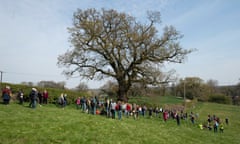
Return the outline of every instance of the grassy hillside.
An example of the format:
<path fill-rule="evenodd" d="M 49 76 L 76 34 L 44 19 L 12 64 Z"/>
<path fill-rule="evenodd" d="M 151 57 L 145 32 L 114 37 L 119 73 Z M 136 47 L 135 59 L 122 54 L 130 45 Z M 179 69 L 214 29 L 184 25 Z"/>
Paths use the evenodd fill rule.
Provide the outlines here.
<path fill-rule="evenodd" d="M 50 103 L 54 103 L 56 100 L 61 94 L 61 93 L 65 93 L 67 94 L 68 102 L 70 103 L 74 103 L 77 97 L 82 96 L 90 96 L 89 93 L 85 92 L 79 92 L 73 91 L 66 89 L 49 88 L 45 88 L 33 86 L 29 86 L 18 84 L 3 83 L 2 85 L 2 89 L 3 88 L 7 85 L 11 87 L 11 90 L 13 94 L 12 97 L 12 101 L 17 101 L 16 97 L 19 90 L 22 90 L 24 94 L 24 98 L 27 99 L 32 88 L 33 87 L 38 88 L 36 89 L 40 92 L 42 92 L 46 89 L 48 91 L 49 97 L 48 102 Z"/>
<path fill-rule="evenodd" d="M 183 103 L 183 99 L 178 98 L 171 96 L 159 96 L 155 95 L 157 96 L 145 96 L 135 97 L 131 97 L 129 100 L 130 103 L 145 104 L 155 106 L 164 106 L 166 104 L 181 104 Z"/>
<path fill-rule="evenodd" d="M 239 115 L 240 111 L 239 107 L 234 106 L 208 103 L 199 103 L 195 106 L 188 110 L 199 114 L 199 118 L 197 120 L 195 125 L 191 124 L 189 120 L 181 121 L 181 125 L 177 126 L 176 121 L 172 120 L 165 122 L 160 118 L 153 117 L 153 118 L 146 117 L 146 118 L 141 117 L 137 121 L 132 118 L 124 118 L 120 121 L 107 118 L 103 116 L 86 114 L 76 110 L 74 106 L 69 106 L 64 109 L 58 108 L 54 105 L 46 105 L 42 107 L 38 107 L 34 110 L 27 107 L 27 103 L 23 106 L 12 103 L 9 106 L 0 104 L 0 143 L 7 144 L 16 143 L 14 144 L 43 143 L 43 144 L 50 143 L 68 144 L 77 143 L 88 143 L 93 144 L 97 143 L 112 144 L 110 143 L 119 144 L 143 143 L 150 144 L 154 143 L 169 144 L 177 144 L 181 143 L 190 144 L 207 144 L 211 143 L 224 144 L 228 143 L 235 144 L 239 143 L 240 139 L 239 134 L 240 117 Z M 224 133 L 215 133 L 212 131 L 198 129 L 197 123 L 205 122 L 208 114 L 214 114 L 222 118 L 228 117 L 230 123 L 227 127 L 226 124 Z"/>

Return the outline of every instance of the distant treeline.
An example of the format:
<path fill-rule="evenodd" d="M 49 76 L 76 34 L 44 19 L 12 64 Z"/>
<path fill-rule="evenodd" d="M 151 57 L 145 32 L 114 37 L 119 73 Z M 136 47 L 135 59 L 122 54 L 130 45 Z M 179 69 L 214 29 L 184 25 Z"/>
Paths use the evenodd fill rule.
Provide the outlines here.
<path fill-rule="evenodd" d="M 240 84 L 227 86 L 218 86 L 212 82 L 203 83 L 200 78 L 193 77 L 184 79 L 184 81 L 180 79 L 179 83 L 170 85 L 164 85 L 153 87 L 149 87 L 141 85 L 133 85 L 131 89 L 129 90 L 128 95 L 129 100 L 135 99 L 140 96 L 142 97 L 149 96 L 171 96 L 180 97 L 192 100 L 195 99 L 199 101 L 206 102 L 210 102 L 226 104 L 240 105 Z M 37 88 L 39 92 L 43 92 L 46 88 L 49 94 L 49 100 L 47 100 L 51 103 L 55 103 L 58 98 L 62 93 L 67 93 L 68 104 L 73 104 L 77 98 L 83 96 L 87 97 L 104 95 L 114 99 L 117 98 L 117 87 L 116 83 L 110 82 L 107 83 L 102 87 L 97 90 L 87 90 L 86 88 L 82 89 L 69 89 L 65 88 L 65 83 L 61 82 L 57 83 L 49 81 L 41 81 L 35 86 L 31 83 L 14 84 L 6 83 L 1 83 L 1 88 L 3 88 L 8 84 L 11 88 L 13 94 L 12 99 L 13 101 L 17 100 L 17 93 L 21 90 L 23 91 L 25 100 L 28 100 L 28 96 L 32 88 L 33 87 Z"/>

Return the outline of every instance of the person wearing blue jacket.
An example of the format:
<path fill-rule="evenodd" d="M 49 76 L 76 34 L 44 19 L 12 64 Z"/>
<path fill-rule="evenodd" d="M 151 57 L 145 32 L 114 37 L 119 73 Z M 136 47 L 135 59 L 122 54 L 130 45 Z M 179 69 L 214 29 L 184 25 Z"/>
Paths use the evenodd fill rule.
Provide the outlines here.
<path fill-rule="evenodd" d="M 36 108 L 37 100 L 38 95 L 37 90 L 36 88 L 32 88 L 32 90 L 29 95 L 30 101 L 30 102 L 29 106 L 34 109 Z"/>

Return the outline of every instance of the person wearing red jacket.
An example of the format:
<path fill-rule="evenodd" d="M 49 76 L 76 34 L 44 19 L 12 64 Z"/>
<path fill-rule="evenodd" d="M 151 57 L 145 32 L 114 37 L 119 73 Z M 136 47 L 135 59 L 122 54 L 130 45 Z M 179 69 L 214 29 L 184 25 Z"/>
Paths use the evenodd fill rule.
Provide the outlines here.
<path fill-rule="evenodd" d="M 167 121 L 168 117 L 168 112 L 165 110 L 163 113 L 163 118 L 165 122 Z"/>
<path fill-rule="evenodd" d="M 131 106 L 128 102 L 126 105 L 126 113 L 127 117 L 129 117 L 131 109 Z"/>
<path fill-rule="evenodd" d="M 47 104 L 48 102 L 48 98 L 49 96 L 47 90 L 44 90 L 43 95 L 43 104 Z"/>
<path fill-rule="evenodd" d="M 8 105 L 11 98 L 11 91 L 9 86 L 6 86 L 2 91 L 2 93 L 3 103 L 7 105 L 7 103 Z"/>

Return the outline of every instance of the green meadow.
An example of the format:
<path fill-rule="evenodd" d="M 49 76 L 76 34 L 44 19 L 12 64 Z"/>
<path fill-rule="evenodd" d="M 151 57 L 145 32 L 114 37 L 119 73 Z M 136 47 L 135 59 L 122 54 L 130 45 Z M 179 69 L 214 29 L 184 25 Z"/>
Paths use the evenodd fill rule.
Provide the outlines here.
<path fill-rule="evenodd" d="M 52 104 L 46 105 L 32 109 L 28 107 L 28 102 L 23 105 L 24 106 L 13 103 L 9 105 L 0 105 L 0 143 L 4 144 L 76 144 L 81 143 L 94 144 L 98 143 L 103 144 L 139 144 L 143 143 L 150 144 L 182 144 L 180 143 L 189 144 L 208 144 L 212 143 L 217 144 L 238 144 L 240 141 L 239 133 L 240 119 L 240 110 L 237 106 L 207 103 L 198 103 L 193 107 L 192 107 L 187 110 L 200 114 L 194 125 L 188 120 L 181 120 L 180 126 L 177 126 L 176 121 L 171 119 L 166 122 L 162 121 L 162 117 L 141 117 L 135 121 L 132 117 L 128 118 L 124 117 L 120 120 L 107 118 L 105 116 L 86 114 L 76 109 L 74 105 L 70 105 L 63 109 Z M 206 122 L 208 114 L 214 114 L 224 121 L 225 117 L 229 117 L 229 125 L 224 125 L 224 133 L 215 133 L 206 129 L 201 130 L 197 124 Z"/>

